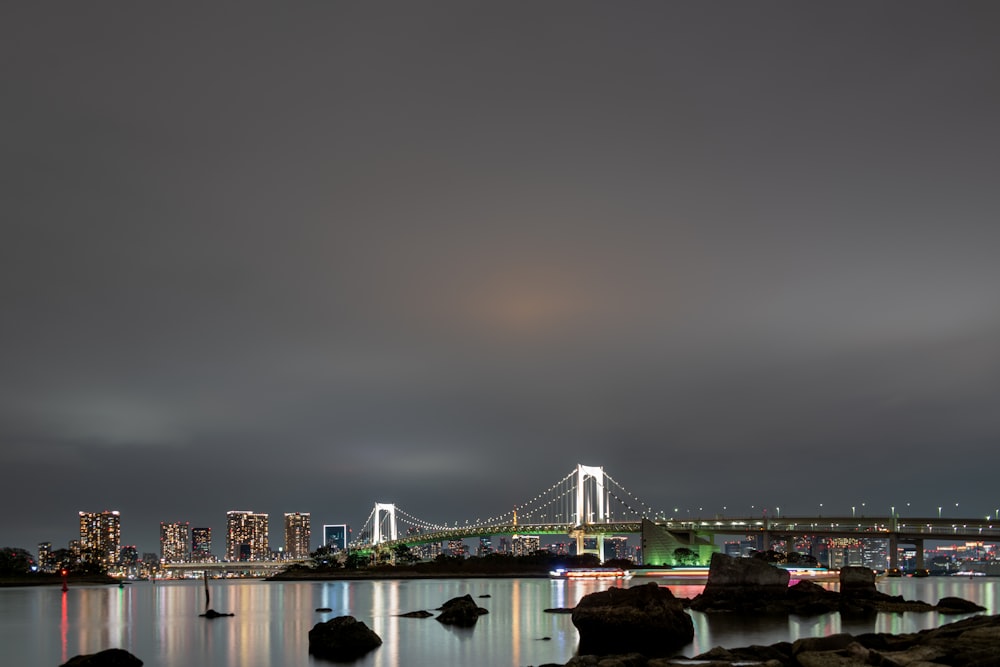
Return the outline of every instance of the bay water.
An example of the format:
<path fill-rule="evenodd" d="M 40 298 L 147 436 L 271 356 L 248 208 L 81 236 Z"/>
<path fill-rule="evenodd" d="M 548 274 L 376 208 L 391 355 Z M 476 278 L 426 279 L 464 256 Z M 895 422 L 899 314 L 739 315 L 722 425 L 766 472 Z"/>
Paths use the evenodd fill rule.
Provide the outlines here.
<path fill-rule="evenodd" d="M 308 632 L 315 623 L 348 614 L 368 624 L 383 640 L 383 646 L 351 664 L 360 667 L 458 666 L 511 667 L 567 662 L 576 652 L 578 636 L 568 614 L 544 613 L 545 608 L 574 606 L 583 595 L 607 588 L 610 582 L 537 579 L 471 579 L 287 582 L 238 580 L 210 580 L 211 607 L 235 616 L 210 620 L 198 617 L 204 610 L 204 588 L 201 581 L 138 582 L 125 586 L 72 586 L 65 594 L 57 587 L 0 588 L 0 656 L 3 664 L 57 667 L 73 656 L 121 647 L 138 656 L 149 667 L 265 667 L 328 666 L 335 664 L 313 658 L 308 652 Z M 848 621 L 836 613 L 807 617 L 752 617 L 694 613 L 695 640 L 678 653 L 690 657 L 716 646 L 739 647 L 844 632 L 912 632 L 967 617 L 925 613 L 880 614 L 870 619 Z M 883 592 L 934 603 L 943 596 L 956 596 L 980 603 L 991 614 L 1000 612 L 1000 578 L 933 577 L 924 579 L 883 579 L 878 585 Z M 434 610 L 448 599 L 470 593 L 488 611 L 472 629 L 453 628 L 429 619 L 401 618 L 397 615 L 416 610 Z M 701 591 L 701 585 L 669 586 L 676 596 L 691 597 Z M 326 606 L 333 611 L 316 612 Z"/>

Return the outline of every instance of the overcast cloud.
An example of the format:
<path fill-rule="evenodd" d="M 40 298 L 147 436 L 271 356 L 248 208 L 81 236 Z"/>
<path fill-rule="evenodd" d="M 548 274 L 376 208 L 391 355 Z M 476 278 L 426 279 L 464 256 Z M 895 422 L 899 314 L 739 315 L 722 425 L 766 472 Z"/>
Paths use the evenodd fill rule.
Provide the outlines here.
<path fill-rule="evenodd" d="M 776 505 L 788 514 L 911 505 L 926 516 L 943 505 L 974 517 L 994 512 L 1000 455 L 1000 132 L 999 7 L 991 2 L 685 3 L 338 3 L 208 5 L 22 4 L 3 10 L 0 44 L 4 124 L 0 125 L 0 299 L 0 485 L 9 501 L 0 526 L 0 546 L 62 545 L 77 536 L 77 511 L 121 510 L 124 541 L 154 552 L 161 520 L 215 527 L 218 554 L 227 509 L 270 511 L 274 547 L 281 512 L 312 511 L 314 523 L 362 523 L 376 501 L 392 502 L 424 520 L 452 522 L 504 512 L 549 486 L 578 463 L 603 466 L 650 505 L 748 513 Z"/>

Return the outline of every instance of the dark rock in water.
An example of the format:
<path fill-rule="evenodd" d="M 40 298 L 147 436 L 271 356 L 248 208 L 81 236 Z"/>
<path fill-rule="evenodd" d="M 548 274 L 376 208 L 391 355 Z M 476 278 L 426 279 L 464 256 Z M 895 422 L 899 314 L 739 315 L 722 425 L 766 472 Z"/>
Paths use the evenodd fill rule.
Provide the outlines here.
<path fill-rule="evenodd" d="M 309 644 L 309 653 L 320 658 L 336 661 L 352 661 L 382 645 L 382 639 L 364 623 L 351 616 L 341 616 L 325 622 L 318 623 L 308 632 Z"/>
<path fill-rule="evenodd" d="M 470 595 L 466 594 L 465 596 L 454 598 L 444 603 L 440 608 L 441 614 L 436 618 L 439 622 L 450 625 L 455 625 L 461 627 L 470 627 L 474 626 L 480 615 L 487 614 L 489 611 L 478 606 Z"/>
<path fill-rule="evenodd" d="M 751 558 L 734 558 L 721 553 L 713 553 L 707 582 L 703 592 L 691 600 L 690 607 L 697 611 L 732 611 L 762 613 L 788 612 L 785 602 L 789 580 L 789 571 L 773 566 L 762 560 Z"/>
<path fill-rule="evenodd" d="M 315 609 L 316 612 L 331 612 L 332 610 L 331 608 L 327 607 L 320 607 Z"/>
<path fill-rule="evenodd" d="M 135 656 L 123 649 L 114 648 L 105 650 L 94 654 L 78 655 L 72 658 L 60 667 L 141 667 L 144 663 Z"/>
<path fill-rule="evenodd" d="M 584 596 L 572 613 L 572 621 L 580 633 L 579 653 L 608 654 L 636 651 L 652 656 L 666 654 L 692 641 L 694 634 L 693 620 L 684 610 L 682 605 L 667 588 L 661 588 L 655 582 L 627 589 L 614 588 Z"/>
<path fill-rule="evenodd" d="M 573 612 L 573 608 L 559 607 L 561 608 L 548 608 L 543 610 L 544 613 L 563 614 L 569 614 Z"/>
<path fill-rule="evenodd" d="M 218 612 L 213 609 L 209 609 L 203 614 L 201 614 L 198 616 L 210 619 L 218 618 L 223 617 L 231 617 L 235 615 L 232 613 L 222 613 Z"/>
<path fill-rule="evenodd" d="M 427 618 L 433 616 L 433 613 L 423 610 L 413 611 L 398 615 L 399 617 L 408 618 Z"/>
<path fill-rule="evenodd" d="M 480 598 L 490 598 L 492 597 L 491 594 L 483 594 L 478 596 Z"/>
<path fill-rule="evenodd" d="M 938 609 L 941 613 L 969 613 L 982 611 L 986 608 L 967 600 L 955 597 L 945 597 L 940 599 L 937 605 Z"/>
<path fill-rule="evenodd" d="M 547 636 L 539 638 L 540 641 L 551 641 L 551 637 Z"/>
<path fill-rule="evenodd" d="M 869 568 L 860 566 L 846 566 L 841 568 L 839 577 L 841 594 L 856 598 L 873 598 L 879 595 L 875 583 L 875 572 Z"/>

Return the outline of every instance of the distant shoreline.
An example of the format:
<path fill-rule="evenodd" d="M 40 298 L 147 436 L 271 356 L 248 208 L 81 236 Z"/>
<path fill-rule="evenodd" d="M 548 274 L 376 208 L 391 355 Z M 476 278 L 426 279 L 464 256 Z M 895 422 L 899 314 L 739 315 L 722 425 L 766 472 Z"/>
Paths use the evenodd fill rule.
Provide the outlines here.
<path fill-rule="evenodd" d="M 0 588 L 11 587 L 54 586 L 60 586 L 63 582 L 63 577 L 56 575 L 34 575 L 22 577 L 0 577 Z M 79 585 L 111 585 L 119 583 L 121 580 L 105 575 L 87 575 L 71 576 L 66 579 L 68 586 Z"/>

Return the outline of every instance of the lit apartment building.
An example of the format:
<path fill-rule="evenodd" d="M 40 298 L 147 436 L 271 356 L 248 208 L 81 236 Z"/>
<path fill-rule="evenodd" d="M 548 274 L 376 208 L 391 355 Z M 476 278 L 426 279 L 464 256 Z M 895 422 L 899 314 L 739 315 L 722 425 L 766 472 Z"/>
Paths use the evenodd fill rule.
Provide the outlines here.
<path fill-rule="evenodd" d="M 205 527 L 201 528 L 192 528 L 192 543 L 191 560 L 194 562 L 208 562 L 212 560 L 212 556 L 211 551 L 212 547 L 211 536 L 211 528 Z"/>
<path fill-rule="evenodd" d="M 80 537 L 80 552 L 82 560 L 99 562 L 106 567 L 117 562 L 120 549 L 120 537 L 121 531 L 119 511 L 106 511 L 98 513 L 80 511 L 79 515 Z"/>
<path fill-rule="evenodd" d="M 513 535 L 511 539 L 511 551 L 514 556 L 518 556 L 531 555 L 540 548 L 540 537 L 529 535 Z"/>
<path fill-rule="evenodd" d="M 311 530 L 310 525 L 310 513 L 296 513 L 284 513 L 284 523 L 285 557 L 292 559 L 308 558 L 310 553 Z"/>
<path fill-rule="evenodd" d="M 266 560 L 270 559 L 270 550 L 268 542 L 268 515 L 255 513 L 251 511 L 228 511 L 227 516 L 227 532 L 226 561 Z"/>
<path fill-rule="evenodd" d="M 190 531 L 189 522 L 180 522 L 168 523 L 160 522 L 160 553 L 161 561 L 165 563 L 182 563 L 191 561 L 190 543 Z"/>

